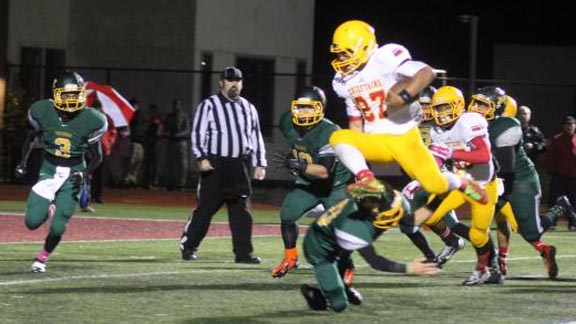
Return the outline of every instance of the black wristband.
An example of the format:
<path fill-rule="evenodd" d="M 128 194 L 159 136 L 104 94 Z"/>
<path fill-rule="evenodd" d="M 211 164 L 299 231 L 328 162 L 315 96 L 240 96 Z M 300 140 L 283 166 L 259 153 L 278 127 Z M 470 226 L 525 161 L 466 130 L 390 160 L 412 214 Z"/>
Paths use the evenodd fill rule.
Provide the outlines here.
<path fill-rule="evenodd" d="M 400 91 L 398 95 L 402 98 L 405 104 L 407 104 L 411 103 L 416 99 L 410 95 L 407 91 L 406 89 L 402 89 L 404 90 Z"/>

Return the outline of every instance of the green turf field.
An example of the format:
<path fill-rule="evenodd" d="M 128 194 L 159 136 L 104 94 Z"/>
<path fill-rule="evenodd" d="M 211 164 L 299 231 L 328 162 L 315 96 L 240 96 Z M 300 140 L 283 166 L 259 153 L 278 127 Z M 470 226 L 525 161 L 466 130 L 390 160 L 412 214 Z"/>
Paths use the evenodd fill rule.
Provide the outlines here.
<path fill-rule="evenodd" d="M 473 268 L 475 261 L 473 250 L 469 245 L 455 256 L 438 276 L 425 278 L 382 273 L 372 270 L 357 256 L 356 286 L 366 299 L 362 306 L 352 306 L 343 313 L 310 311 L 299 293 L 300 284 L 316 282 L 311 269 L 303 262 L 302 268 L 281 279 L 272 279 L 269 272 L 282 259 L 281 237 L 259 237 L 254 239 L 255 251 L 265 261 L 260 265 L 240 265 L 233 263 L 230 238 L 206 239 L 200 248 L 200 260 L 189 262 L 181 262 L 176 240 L 154 240 L 122 242 L 63 242 L 50 260 L 47 273 L 42 275 L 30 273 L 31 259 L 39 248 L 39 244 L 0 244 L 0 323 L 331 323 L 365 324 L 369 323 L 567 323 L 576 319 L 576 233 L 560 228 L 544 237 L 558 247 L 559 279 L 555 281 L 548 280 L 540 257 L 517 235 L 513 236 L 509 276 L 503 286 L 464 287 L 460 285 Z M 405 236 L 395 230 L 384 235 L 377 244 L 378 251 L 397 260 L 407 261 L 420 254 Z M 105 216 L 130 217 L 137 214 L 140 219 L 153 210 L 148 206 L 114 206 L 106 204 Z M 255 211 L 255 218 L 277 223 L 272 212 Z M 440 249 L 440 243 L 433 235 L 427 234 L 436 249 Z M 175 207 L 173 219 L 182 219 L 179 209 Z M 0 212 L 9 208 L 1 201 Z"/>

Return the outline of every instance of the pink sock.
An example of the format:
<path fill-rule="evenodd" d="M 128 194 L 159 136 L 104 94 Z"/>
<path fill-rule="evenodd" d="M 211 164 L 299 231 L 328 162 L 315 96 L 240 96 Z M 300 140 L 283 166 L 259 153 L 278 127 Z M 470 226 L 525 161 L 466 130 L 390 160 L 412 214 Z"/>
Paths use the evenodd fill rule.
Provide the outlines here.
<path fill-rule="evenodd" d="M 39 252 L 36 256 L 36 259 L 42 262 L 46 262 L 48 259 L 50 255 L 50 253 L 43 249 L 43 250 Z"/>

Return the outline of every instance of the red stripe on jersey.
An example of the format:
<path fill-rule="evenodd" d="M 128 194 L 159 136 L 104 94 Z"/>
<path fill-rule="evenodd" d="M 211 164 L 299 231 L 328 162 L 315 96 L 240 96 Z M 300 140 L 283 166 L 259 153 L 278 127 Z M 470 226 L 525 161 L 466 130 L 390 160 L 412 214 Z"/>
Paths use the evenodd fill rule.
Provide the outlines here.
<path fill-rule="evenodd" d="M 484 126 L 480 125 L 476 125 L 471 127 L 472 131 L 478 131 L 484 128 Z"/>
<path fill-rule="evenodd" d="M 398 56 L 404 51 L 400 48 L 395 49 L 392 53 L 394 56 Z"/>

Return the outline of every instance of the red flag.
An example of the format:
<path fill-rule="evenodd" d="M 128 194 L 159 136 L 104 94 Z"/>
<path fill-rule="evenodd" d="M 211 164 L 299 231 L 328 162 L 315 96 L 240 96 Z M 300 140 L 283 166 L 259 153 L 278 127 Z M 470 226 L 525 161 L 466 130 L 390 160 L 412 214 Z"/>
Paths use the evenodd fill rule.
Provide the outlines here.
<path fill-rule="evenodd" d="M 97 99 L 101 102 L 103 111 L 112 119 L 116 127 L 127 126 L 135 112 L 135 108 L 121 95 L 113 88 L 108 85 L 103 85 L 90 81 L 86 82 L 87 100 L 87 106 L 92 106 L 93 102 Z"/>

